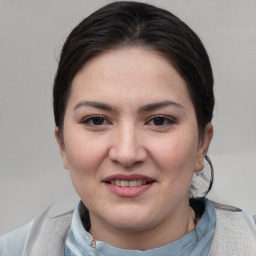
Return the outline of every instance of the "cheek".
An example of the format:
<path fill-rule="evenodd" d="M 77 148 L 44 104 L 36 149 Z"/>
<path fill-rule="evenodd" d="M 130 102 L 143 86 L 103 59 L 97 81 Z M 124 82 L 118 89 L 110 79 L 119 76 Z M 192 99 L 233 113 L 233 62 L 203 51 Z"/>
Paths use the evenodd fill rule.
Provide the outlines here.
<path fill-rule="evenodd" d="M 161 169 L 166 171 L 167 175 L 178 176 L 182 176 L 182 174 L 186 175 L 191 176 L 193 174 L 197 158 L 197 144 L 196 135 L 195 137 L 190 134 L 183 133 L 181 134 L 175 134 L 174 136 L 170 136 L 166 138 L 161 142 L 159 140 L 154 142 L 153 146 L 154 150 L 155 160 L 161 168 Z M 190 173 L 191 175 L 187 175 Z"/>
<path fill-rule="evenodd" d="M 101 146 L 97 145 L 97 140 L 92 142 L 89 138 L 85 140 L 78 136 L 77 135 L 77 139 L 73 138 L 67 138 L 66 143 L 66 155 L 71 178 L 74 187 L 80 197 L 89 208 L 91 204 L 90 200 L 88 203 L 88 198 L 91 198 L 97 195 L 97 186 L 100 181 L 100 174 L 98 171 L 102 162 L 104 158 L 104 152 Z"/>
<path fill-rule="evenodd" d="M 66 156 L 71 176 L 79 176 L 80 179 L 83 176 L 94 175 L 94 176 L 98 173 L 95 171 L 102 162 L 104 158 L 106 153 L 106 149 L 104 145 L 106 145 L 102 140 L 93 138 L 89 135 L 85 136 L 84 132 L 75 132 L 76 136 L 66 136 L 65 139 Z"/>

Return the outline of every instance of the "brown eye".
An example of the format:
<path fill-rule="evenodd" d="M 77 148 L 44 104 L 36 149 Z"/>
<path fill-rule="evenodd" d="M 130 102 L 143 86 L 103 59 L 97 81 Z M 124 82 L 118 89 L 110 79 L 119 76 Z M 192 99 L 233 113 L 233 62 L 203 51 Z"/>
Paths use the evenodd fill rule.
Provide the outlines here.
<path fill-rule="evenodd" d="M 165 124 L 166 118 L 162 117 L 156 117 L 152 119 L 152 123 L 157 126 L 161 126 Z"/>
<path fill-rule="evenodd" d="M 105 118 L 101 116 L 91 116 L 87 118 L 82 121 L 83 124 L 90 126 L 99 126 L 108 125 L 109 123 L 109 121 Z"/>
<path fill-rule="evenodd" d="M 95 125 L 103 125 L 105 120 L 103 119 L 105 118 L 99 117 L 95 117 L 91 119 L 92 124 Z"/>
<path fill-rule="evenodd" d="M 174 120 L 171 118 L 163 116 L 155 116 L 153 117 L 149 120 L 147 124 L 150 125 L 155 126 L 159 126 L 159 127 L 163 126 L 167 126 L 172 125 L 176 123 L 175 120 Z"/>

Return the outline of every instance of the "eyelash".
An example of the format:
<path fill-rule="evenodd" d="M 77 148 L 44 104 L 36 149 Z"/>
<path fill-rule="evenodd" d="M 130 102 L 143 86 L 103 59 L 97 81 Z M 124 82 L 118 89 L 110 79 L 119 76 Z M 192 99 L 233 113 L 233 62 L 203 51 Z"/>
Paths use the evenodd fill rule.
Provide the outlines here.
<path fill-rule="evenodd" d="M 104 116 L 98 115 L 93 115 L 95 116 L 91 116 L 84 118 L 86 119 L 83 119 L 81 123 L 85 124 L 85 125 L 94 127 L 106 125 L 109 125 L 110 123 Z M 103 123 L 99 124 L 92 123 L 93 121 L 97 121 L 95 120 L 99 121 L 103 121 Z"/>
<path fill-rule="evenodd" d="M 161 115 L 154 115 L 156 116 L 152 116 L 146 123 L 146 125 L 151 125 L 157 127 L 164 127 L 172 125 L 177 123 L 177 121 L 173 118 L 168 117 Z M 111 123 L 108 119 L 103 116 L 99 115 L 95 115 L 87 117 L 80 122 L 83 124 L 92 127 L 101 127 L 106 125 L 110 125 Z M 160 124 L 151 123 L 151 122 L 155 122 L 153 121 L 160 121 Z M 93 123 L 94 121 L 99 122 L 98 124 Z"/>
<path fill-rule="evenodd" d="M 168 117 L 161 115 L 156 115 L 152 117 L 146 122 L 147 125 L 151 123 L 149 122 L 157 121 L 157 119 L 164 119 L 160 121 L 164 121 L 164 123 L 159 125 L 155 124 L 151 124 L 154 126 L 159 127 L 164 127 L 172 125 L 177 123 L 177 121 L 173 118 Z"/>

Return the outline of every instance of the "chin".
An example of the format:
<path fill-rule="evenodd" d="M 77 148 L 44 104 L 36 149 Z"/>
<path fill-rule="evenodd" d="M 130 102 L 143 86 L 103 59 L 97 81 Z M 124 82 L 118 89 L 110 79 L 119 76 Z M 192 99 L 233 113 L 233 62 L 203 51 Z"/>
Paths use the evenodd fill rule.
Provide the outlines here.
<path fill-rule="evenodd" d="M 136 231 L 143 230 L 150 228 L 153 226 L 154 226 L 154 222 L 155 222 L 149 214 L 130 214 L 132 213 L 126 214 L 117 214 L 117 213 L 113 216 L 107 221 L 110 225 L 116 228 L 124 230 Z M 117 215 L 118 217 L 118 218 L 116 217 Z"/>

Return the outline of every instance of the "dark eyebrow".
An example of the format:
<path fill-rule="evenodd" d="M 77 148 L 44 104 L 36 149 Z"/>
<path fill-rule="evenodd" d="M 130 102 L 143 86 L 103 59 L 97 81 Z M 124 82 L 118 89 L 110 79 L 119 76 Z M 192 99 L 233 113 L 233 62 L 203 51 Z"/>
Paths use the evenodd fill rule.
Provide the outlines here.
<path fill-rule="evenodd" d="M 139 108 L 139 112 L 147 112 L 152 111 L 168 106 L 173 106 L 179 108 L 184 108 L 183 106 L 173 101 L 167 100 L 169 101 L 165 101 L 148 104 L 143 106 Z M 99 109 L 104 110 L 111 112 L 116 112 L 116 109 L 109 105 L 101 102 L 89 101 L 82 101 L 75 105 L 74 109 L 73 107 L 73 111 L 74 111 L 81 107 L 86 106 L 87 106 Z"/>
<path fill-rule="evenodd" d="M 75 105 L 74 109 L 73 107 L 73 111 L 74 111 L 79 108 L 83 106 L 87 106 L 103 110 L 114 112 L 116 110 L 113 107 L 107 104 L 99 102 L 91 101 L 82 101 Z"/>
<path fill-rule="evenodd" d="M 157 109 L 162 108 L 168 106 L 172 106 L 183 109 L 184 107 L 181 105 L 173 101 L 169 100 L 166 101 L 158 102 L 150 104 L 143 106 L 139 109 L 139 112 L 145 112 L 157 110 Z"/>

